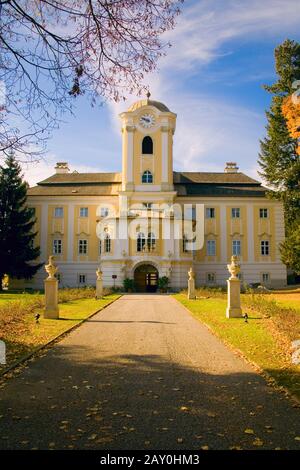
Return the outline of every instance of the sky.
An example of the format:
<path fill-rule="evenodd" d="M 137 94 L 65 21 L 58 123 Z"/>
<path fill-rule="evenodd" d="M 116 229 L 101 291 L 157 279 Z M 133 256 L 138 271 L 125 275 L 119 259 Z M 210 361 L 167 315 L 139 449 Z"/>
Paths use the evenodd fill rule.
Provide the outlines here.
<path fill-rule="evenodd" d="M 271 84 L 276 78 L 274 70 L 274 48 L 287 38 L 300 41 L 300 4 L 298 0 L 186 0 L 174 30 L 166 33 L 162 40 L 171 41 L 172 47 L 167 50 L 167 55 L 159 61 L 157 71 L 150 75 L 146 75 L 144 81 L 150 87 L 151 99 L 161 101 L 177 114 L 177 126 L 174 138 L 174 171 L 223 171 L 227 161 L 235 161 L 243 172 L 257 179 L 259 140 L 265 136 L 265 111 L 270 105 L 270 96 L 263 88 L 263 84 Z M 83 95 L 78 99 L 74 116 L 67 116 L 49 142 L 47 154 L 39 163 L 24 168 L 25 177 L 31 186 L 54 173 L 54 166 L 57 161 L 68 161 L 71 171 L 88 172 L 100 172 L 121 171 L 121 138 L 119 113 L 126 110 L 137 98 L 129 95 L 127 102 L 117 103 L 109 102 L 93 109 Z"/>

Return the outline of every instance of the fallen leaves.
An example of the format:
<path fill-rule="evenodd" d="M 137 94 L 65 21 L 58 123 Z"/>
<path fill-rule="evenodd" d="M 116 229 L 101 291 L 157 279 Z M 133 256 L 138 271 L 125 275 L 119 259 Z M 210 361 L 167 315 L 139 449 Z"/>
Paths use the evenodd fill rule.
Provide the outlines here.
<path fill-rule="evenodd" d="M 253 445 L 259 447 L 263 446 L 263 444 L 264 444 L 262 440 L 258 438 L 255 438 L 254 442 L 253 440 Z"/>
<path fill-rule="evenodd" d="M 253 429 L 248 428 L 244 430 L 244 433 L 247 434 L 254 434 L 254 433 Z"/>

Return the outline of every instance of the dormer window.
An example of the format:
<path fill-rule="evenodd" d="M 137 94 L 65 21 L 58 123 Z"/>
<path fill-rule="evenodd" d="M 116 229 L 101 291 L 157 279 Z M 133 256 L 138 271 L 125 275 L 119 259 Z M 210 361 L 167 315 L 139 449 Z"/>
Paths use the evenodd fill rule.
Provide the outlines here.
<path fill-rule="evenodd" d="M 148 170 L 144 172 L 142 176 L 142 183 L 153 183 L 153 177 L 152 173 Z"/>
<path fill-rule="evenodd" d="M 150 136 L 146 136 L 143 138 L 142 145 L 142 154 L 153 154 L 153 141 L 151 137 Z"/>

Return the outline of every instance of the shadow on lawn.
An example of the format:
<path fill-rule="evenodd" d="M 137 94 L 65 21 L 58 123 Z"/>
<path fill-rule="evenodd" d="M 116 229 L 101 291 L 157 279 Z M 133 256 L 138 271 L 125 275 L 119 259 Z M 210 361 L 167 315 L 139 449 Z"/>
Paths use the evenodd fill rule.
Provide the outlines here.
<path fill-rule="evenodd" d="M 300 435 L 300 410 L 296 408 L 281 394 L 267 386 L 263 378 L 254 373 L 210 374 L 199 369 L 186 367 L 157 355 L 117 355 L 104 357 L 105 351 L 87 347 L 76 347 L 59 344 L 41 357 L 34 361 L 16 377 L 7 381 L 5 387 L 0 390 L 0 406 L 3 417 L 0 421 L 0 449 L 47 448 L 114 449 L 200 449 L 207 446 L 211 449 L 228 449 L 232 447 L 240 447 L 244 449 L 289 448 L 300 449 L 300 442 L 294 438 Z"/>

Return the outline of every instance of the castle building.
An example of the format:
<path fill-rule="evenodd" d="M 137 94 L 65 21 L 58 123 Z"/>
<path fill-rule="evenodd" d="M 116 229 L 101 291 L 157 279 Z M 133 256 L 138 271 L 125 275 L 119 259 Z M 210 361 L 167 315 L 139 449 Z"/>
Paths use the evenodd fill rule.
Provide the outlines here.
<path fill-rule="evenodd" d="M 286 268 L 280 260 L 279 245 L 284 240 L 284 221 L 282 203 L 266 198 L 266 190 L 261 183 L 238 171 L 235 163 L 227 163 L 224 172 L 173 172 L 173 137 L 176 125 L 176 115 L 160 102 L 147 99 L 135 102 L 127 111 L 120 114 L 122 137 L 122 173 L 70 173 L 67 163 L 61 162 L 57 164 L 55 174 L 28 190 L 28 204 L 35 208 L 37 237 L 36 242 L 41 248 L 40 261 L 45 262 L 51 254 L 59 268 L 60 286 L 73 286 L 94 285 L 96 278 L 95 271 L 100 264 L 103 275 L 104 286 L 121 286 L 125 278 L 134 279 L 138 291 L 156 291 L 158 277 L 168 276 L 170 289 L 176 290 L 187 287 L 187 272 L 192 264 L 196 275 L 196 285 L 224 285 L 228 277 L 227 264 L 233 254 L 239 256 L 241 265 L 241 280 L 246 283 L 262 283 L 273 288 L 286 285 Z M 180 208 L 185 215 L 199 243 L 190 248 L 190 238 L 185 232 L 185 222 L 181 224 Z M 45 272 L 42 268 L 31 281 L 25 281 L 25 287 L 42 288 Z"/>

